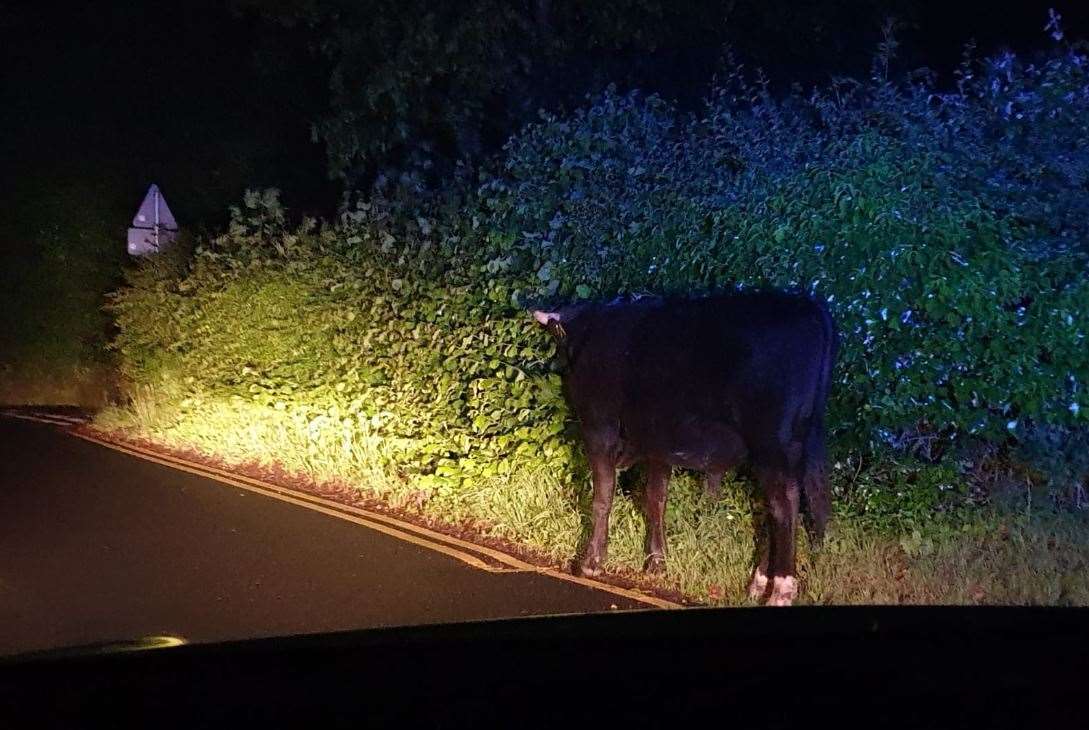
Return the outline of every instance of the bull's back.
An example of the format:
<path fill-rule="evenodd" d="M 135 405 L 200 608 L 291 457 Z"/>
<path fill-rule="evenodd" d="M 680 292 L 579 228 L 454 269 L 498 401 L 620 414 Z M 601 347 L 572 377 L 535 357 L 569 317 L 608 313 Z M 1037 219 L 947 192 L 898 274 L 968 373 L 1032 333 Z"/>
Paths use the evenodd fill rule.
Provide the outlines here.
<path fill-rule="evenodd" d="M 750 295 L 664 303 L 660 307 L 648 308 L 638 325 L 631 330 L 625 371 L 627 382 L 626 397 L 646 407 L 679 408 L 695 413 L 720 404 L 722 400 L 758 395 L 766 391 L 781 392 L 811 366 L 821 347 L 823 330 L 819 305 L 806 298 L 775 294 Z"/>
<path fill-rule="evenodd" d="M 821 305 L 805 297 L 776 293 L 756 293 L 685 300 L 655 300 L 597 307 L 580 325 L 577 366 L 571 380 L 574 404 L 590 440 L 624 439 L 626 448 L 645 456 L 689 455 L 693 465 L 716 460 L 715 450 L 736 436 L 741 442 L 766 443 L 779 440 L 778 435 L 810 405 L 819 377 L 824 334 Z"/>

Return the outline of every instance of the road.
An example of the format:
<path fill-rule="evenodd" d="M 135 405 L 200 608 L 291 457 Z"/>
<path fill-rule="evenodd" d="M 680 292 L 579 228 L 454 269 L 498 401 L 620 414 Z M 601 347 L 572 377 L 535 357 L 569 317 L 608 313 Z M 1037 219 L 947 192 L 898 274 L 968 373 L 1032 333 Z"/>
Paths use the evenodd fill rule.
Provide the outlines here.
<path fill-rule="evenodd" d="M 195 642 L 506 617 L 648 608 L 629 598 L 532 572 L 489 573 L 444 554 L 347 521 L 76 439 L 59 426 L 0 417 L 0 655 L 154 635 L 173 635 Z"/>

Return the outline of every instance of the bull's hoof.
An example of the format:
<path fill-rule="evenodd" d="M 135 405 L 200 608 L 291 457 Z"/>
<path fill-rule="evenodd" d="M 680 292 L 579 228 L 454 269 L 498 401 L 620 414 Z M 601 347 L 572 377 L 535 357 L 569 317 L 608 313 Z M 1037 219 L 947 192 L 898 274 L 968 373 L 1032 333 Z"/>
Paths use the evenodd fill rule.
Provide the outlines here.
<path fill-rule="evenodd" d="M 749 584 L 748 589 L 748 596 L 754 601 L 758 601 L 762 599 L 767 592 L 768 582 L 768 576 L 758 567 L 757 567 Z"/>
<path fill-rule="evenodd" d="M 644 572 L 648 574 L 657 575 L 663 574 L 665 571 L 665 557 L 660 554 L 652 554 L 647 557 L 644 566 Z"/>
<path fill-rule="evenodd" d="M 584 577 L 593 578 L 599 577 L 603 571 L 601 566 L 602 560 L 596 556 L 585 558 L 579 565 L 577 570 L 578 574 Z"/>
<path fill-rule="evenodd" d="M 791 606 L 797 594 L 797 585 L 794 576 L 777 576 L 772 579 L 772 585 L 771 592 L 767 600 L 765 605 L 770 606 Z"/>

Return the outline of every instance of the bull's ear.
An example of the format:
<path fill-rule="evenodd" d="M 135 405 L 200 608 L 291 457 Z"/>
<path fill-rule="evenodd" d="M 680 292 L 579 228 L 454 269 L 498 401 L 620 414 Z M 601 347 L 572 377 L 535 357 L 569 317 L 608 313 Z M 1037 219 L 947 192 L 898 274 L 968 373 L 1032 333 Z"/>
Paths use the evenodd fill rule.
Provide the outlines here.
<path fill-rule="evenodd" d="M 551 324 L 560 322 L 560 315 L 555 312 L 546 312 L 538 310 L 533 310 L 532 313 L 534 319 L 541 325 L 547 327 Z"/>

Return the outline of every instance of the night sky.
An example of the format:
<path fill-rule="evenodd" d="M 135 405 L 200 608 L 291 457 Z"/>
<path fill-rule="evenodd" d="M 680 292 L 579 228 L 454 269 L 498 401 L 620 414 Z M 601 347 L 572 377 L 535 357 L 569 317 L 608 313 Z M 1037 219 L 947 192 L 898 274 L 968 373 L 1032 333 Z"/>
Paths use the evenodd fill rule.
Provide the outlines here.
<path fill-rule="evenodd" d="M 222 3 L 194 2 L 179 3 L 154 1 L 128 4 L 92 4 L 50 12 L 49 3 L 37 3 L 8 20 L 6 29 L 4 137 L 13 167 L 22 175 L 68 178 L 107 178 L 136 203 L 150 181 L 159 181 L 179 217 L 188 221 L 217 214 L 248 185 L 279 185 L 301 206 L 327 202 L 332 190 L 325 180 L 323 152 L 310 139 L 307 118 L 323 99 L 325 79 L 320 66 L 272 63 L 262 66 L 257 54 L 274 39 L 226 11 Z M 283 44 L 284 58 L 297 50 Z"/>
<path fill-rule="evenodd" d="M 136 3 L 95 3 L 77 7 L 46 1 L 6 10 L 0 19 L 4 98 L 2 103 L 3 203 L 14 212 L 31 207 L 41 186 L 70 184 L 97 192 L 102 208 L 127 218 L 151 180 L 159 183 L 181 222 L 222 223 L 227 205 L 238 199 L 244 187 L 277 186 L 290 208 L 321 214 L 331 213 L 339 199 L 339 186 L 327 179 L 323 147 L 311 141 L 309 121 L 321 115 L 327 102 L 328 69 L 310 52 L 304 36 L 233 13 L 228 3 L 203 1 L 182 3 L 154 0 Z M 1006 45 L 1022 51 L 1044 46 L 1048 41 L 1042 29 L 1050 4 L 1059 7 L 1070 36 L 1084 36 L 1089 20 L 1089 4 L 1024 2 L 998 13 L 992 3 L 914 3 L 918 27 L 902 32 L 903 67 L 924 63 L 946 73 L 957 62 L 963 42 L 974 35 L 983 52 Z M 866 36 L 840 57 L 802 58 L 784 47 L 781 68 L 770 68 L 773 79 L 821 80 L 834 72 L 866 72 L 856 66 L 869 55 L 876 29 L 843 28 L 843 37 Z M 708 49 L 665 49 L 658 71 L 648 77 L 648 85 L 664 94 L 705 85 L 699 60 Z M 805 13 L 808 3 L 785 3 L 797 13 Z"/>

